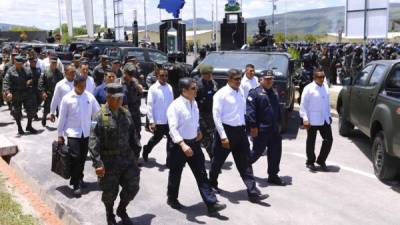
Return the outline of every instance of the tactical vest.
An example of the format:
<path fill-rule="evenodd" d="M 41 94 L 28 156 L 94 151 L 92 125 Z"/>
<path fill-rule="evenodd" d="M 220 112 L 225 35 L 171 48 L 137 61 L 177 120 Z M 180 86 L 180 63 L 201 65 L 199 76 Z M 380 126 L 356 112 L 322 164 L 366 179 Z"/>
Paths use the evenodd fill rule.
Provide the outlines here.
<path fill-rule="evenodd" d="M 118 126 L 114 127 L 111 127 L 110 122 L 110 116 L 112 115 L 108 115 L 106 108 L 106 105 L 101 105 L 101 115 L 103 143 L 101 147 L 101 155 L 104 156 L 115 156 L 120 155 L 120 151 L 118 145 L 118 138 L 119 130 Z"/>

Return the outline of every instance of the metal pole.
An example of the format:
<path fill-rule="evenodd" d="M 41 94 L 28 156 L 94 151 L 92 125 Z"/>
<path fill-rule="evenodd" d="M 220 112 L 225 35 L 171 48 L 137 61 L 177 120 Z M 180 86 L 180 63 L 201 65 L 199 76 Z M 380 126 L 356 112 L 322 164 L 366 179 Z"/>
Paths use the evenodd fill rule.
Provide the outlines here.
<path fill-rule="evenodd" d="M 287 9 L 287 0 L 284 0 L 285 8 L 285 42 L 287 42 L 287 12 L 288 14 Z"/>
<path fill-rule="evenodd" d="M 212 0 L 212 4 L 211 8 L 212 8 L 211 14 L 212 20 L 212 44 L 214 45 L 216 40 L 215 39 L 216 36 L 214 35 L 216 34 L 215 31 L 215 25 L 214 12 L 215 8 L 214 10 L 214 1 Z"/>
<path fill-rule="evenodd" d="M 58 0 L 58 4 L 59 16 L 59 21 L 60 33 L 61 37 L 63 35 L 62 30 L 62 21 L 61 6 L 61 0 Z"/>
<path fill-rule="evenodd" d="M 365 0 L 364 17 L 364 36 L 363 53 L 363 67 L 365 66 L 366 62 L 366 50 L 367 34 L 367 20 L 368 0 Z"/>
<path fill-rule="evenodd" d="M 272 0 L 272 33 L 274 33 L 275 20 L 274 19 L 275 5 L 275 0 Z"/>
<path fill-rule="evenodd" d="M 193 0 L 193 40 L 194 44 L 193 47 L 194 53 L 194 57 L 197 58 L 197 44 L 196 33 L 197 27 L 196 8 L 196 0 Z"/>
<path fill-rule="evenodd" d="M 104 26 L 107 30 L 107 9 L 106 0 L 103 0 L 103 4 L 104 16 Z"/>
<path fill-rule="evenodd" d="M 216 49 L 218 53 L 219 49 L 219 42 L 217 37 L 219 28 L 218 15 L 218 0 L 214 0 L 216 1 Z"/>
<path fill-rule="evenodd" d="M 147 13 L 146 4 L 146 0 L 144 0 L 144 15 L 145 31 L 145 38 L 144 38 L 147 42 L 148 37 L 147 22 Z"/>

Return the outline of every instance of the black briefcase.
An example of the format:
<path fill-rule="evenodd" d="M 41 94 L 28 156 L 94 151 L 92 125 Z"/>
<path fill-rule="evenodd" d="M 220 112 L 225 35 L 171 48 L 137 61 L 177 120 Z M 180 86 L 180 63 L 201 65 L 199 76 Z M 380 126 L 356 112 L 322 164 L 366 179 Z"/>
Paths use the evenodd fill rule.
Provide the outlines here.
<path fill-rule="evenodd" d="M 64 145 L 59 145 L 57 141 L 52 142 L 52 160 L 51 171 L 64 178 L 65 179 L 69 179 L 71 176 L 71 158 L 68 152 L 68 146 Z"/>

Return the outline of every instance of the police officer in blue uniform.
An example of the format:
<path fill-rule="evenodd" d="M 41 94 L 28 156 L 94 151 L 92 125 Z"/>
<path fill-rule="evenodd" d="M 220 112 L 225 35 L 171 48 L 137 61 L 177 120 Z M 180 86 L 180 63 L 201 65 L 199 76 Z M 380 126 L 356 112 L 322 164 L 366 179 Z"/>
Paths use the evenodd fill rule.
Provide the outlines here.
<path fill-rule="evenodd" d="M 250 162 L 253 163 L 259 159 L 267 147 L 268 169 L 268 182 L 277 185 L 285 185 L 285 182 L 281 180 L 278 175 L 280 162 L 282 153 L 282 138 L 279 129 L 281 120 L 280 113 L 280 109 L 278 97 L 272 88 L 274 76 L 273 71 L 269 70 L 261 71 L 261 76 L 260 85 L 254 89 L 250 90 L 249 94 L 246 101 L 246 122 L 250 129 L 250 134 L 253 139 L 253 148 L 250 153 Z"/>

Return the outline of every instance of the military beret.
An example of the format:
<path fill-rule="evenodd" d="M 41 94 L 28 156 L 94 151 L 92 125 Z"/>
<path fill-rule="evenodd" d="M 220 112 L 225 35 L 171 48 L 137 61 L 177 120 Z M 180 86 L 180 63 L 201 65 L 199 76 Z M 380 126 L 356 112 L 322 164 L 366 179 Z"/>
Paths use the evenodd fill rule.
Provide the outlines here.
<path fill-rule="evenodd" d="M 15 58 L 16 63 L 24 63 L 25 61 L 25 57 L 24 57 L 21 55 L 17 55 Z"/>
<path fill-rule="evenodd" d="M 260 72 L 260 77 L 262 78 L 264 77 L 269 78 L 267 77 L 273 78 L 275 77 L 274 72 L 271 70 L 264 70 Z"/>
<path fill-rule="evenodd" d="M 211 65 L 205 64 L 203 64 L 199 66 L 200 74 L 211 74 L 213 71 L 213 67 Z"/>
<path fill-rule="evenodd" d="M 106 93 L 110 95 L 112 95 L 112 97 L 122 97 L 124 96 L 123 92 L 123 88 L 121 84 L 115 83 L 110 83 L 106 85 Z"/>

